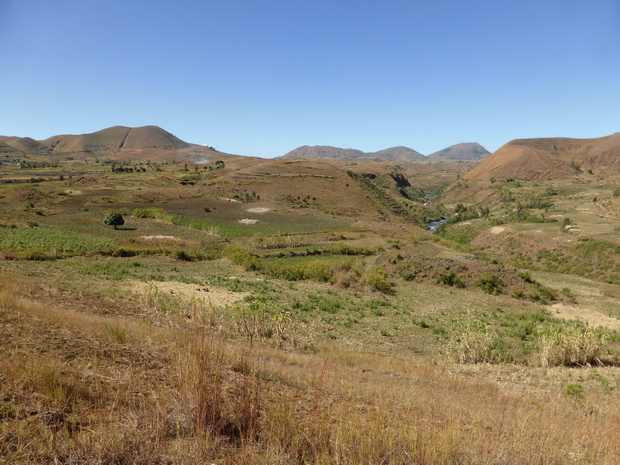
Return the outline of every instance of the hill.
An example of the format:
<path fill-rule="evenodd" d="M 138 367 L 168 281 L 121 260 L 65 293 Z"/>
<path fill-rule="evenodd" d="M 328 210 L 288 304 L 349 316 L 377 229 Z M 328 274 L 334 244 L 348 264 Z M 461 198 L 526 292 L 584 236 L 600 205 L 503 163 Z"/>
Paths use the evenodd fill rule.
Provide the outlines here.
<path fill-rule="evenodd" d="M 109 150 L 121 150 L 151 148 L 167 150 L 172 150 L 189 147 L 189 145 L 172 134 L 156 126 L 147 126 L 136 128 L 132 128 L 121 126 L 116 126 L 89 134 L 75 135 L 66 135 L 54 136 L 41 142 L 44 147 L 55 152 Z"/>
<path fill-rule="evenodd" d="M 367 158 L 374 158 L 393 161 L 403 161 L 410 162 L 425 161 L 426 157 L 418 152 L 408 147 L 399 146 L 382 150 L 377 152 L 371 153 L 366 153 Z"/>
<path fill-rule="evenodd" d="M 328 146 L 301 146 L 279 158 L 292 158 L 315 159 L 355 158 L 364 158 L 366 154 L 361 151 L 353 149 L 344 149 Z"/>
<path fill-rule="evenodd" d="M 509 144 L 504 146 L 482 162 L 463 177 L 468 180 L 488 181 L 492 180 L 519 179 L 531 181 L 570 177 L 573 173 L 562 162 L 552 155 L 542 150 L 531 147 Z"/>
<path fill-rule="evenodd" d="M 433 161 L 427 157 L 420 153 L 410 148 L 402 146 L 398 146 L 385 149 L 375 152 L 365 152 L 354 149 L 344 149 L 328 146 L 303 146 L 295 149 L 280 158 L 326 159 L 378 159 L 390 161 L 413 162 Z M 441 153 L 449 154 L 442 157 L 438 151 L 435 155 L 435 161 L 476 160 L 480 160 L 489 153 L 478 144 L 469 143 L 467 144 L 461 144 L 445 149 Z"/>
<path fill-rule="evenodd" d="M 426 158 L 430 161 L 456 161 L 461 160 L 466 161 L 482 160 L 486 158 L 490 155 L 490 152 L 488 151 L 478 143 L 461 143 L 446 148 L 429 155 Z"/>
<path fill-rule="evenodd" d="M 76 135 L 57 135 L 41 141 L 35 140 L 29 137 L 14 137 L 0 136 L 0 141 L 16 150 L 28 153 L 50 153 L 129 150 L 145 149 L 176 150 L 190 147 L 190 145 L 168 132 L 157 126 L 147 126 L 135 128 L 116 126 L 91 133 Z"/>
<path fill-rule="evenodd" d="M 568 179 L 587 169 L 612 169 L 618 167 L 620 154 L 620 133 L 615 135 L 592 139 L 550 138 L 526 139 L 516 139 L 506 144 L 482 162 L 465 176 L 464 179 L 482 181 L 510 179 L 517 179 L 530 181 L 556 179 Z"/>

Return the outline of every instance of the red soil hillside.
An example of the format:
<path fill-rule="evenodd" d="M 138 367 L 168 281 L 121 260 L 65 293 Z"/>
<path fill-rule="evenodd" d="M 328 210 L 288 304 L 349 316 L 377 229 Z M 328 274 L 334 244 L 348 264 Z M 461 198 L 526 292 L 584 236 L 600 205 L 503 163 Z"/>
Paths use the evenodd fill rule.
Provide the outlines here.
<path fill-rule="evenodd" d="M 467 174 L 464 178 L 470 180 L 488 181 L 493 178 L 498 180 L 513 179 L 536 181 L 574 177 L 580 171 L 575 168 L 588 169 L 608 169 L 620 166 L 620 132 L 614 135 L 593 139 L 551 138 L 535 139 L 522 139 L 514 140 L 505 145 Z"/>
<path fill-rule="evenodd" d="M 620 167 L 620 133 L 615 134 L 605 138 L 599 139 L 597 143 L 587 152 L 587 157 L 584 161 L 584 168 L 589 169 L 599 168 L 616 169 Z"/>
<path fill-rule="evenodd" d="M 462 178 L 469 180 L 488 181 L 493 179 L 502 180 L 508 179 L 541 180 L 564 178 L 575 173 L 564 167 L 564 163 L 548 153 L 531 147 L 507 144 L 483 161 Z"/>

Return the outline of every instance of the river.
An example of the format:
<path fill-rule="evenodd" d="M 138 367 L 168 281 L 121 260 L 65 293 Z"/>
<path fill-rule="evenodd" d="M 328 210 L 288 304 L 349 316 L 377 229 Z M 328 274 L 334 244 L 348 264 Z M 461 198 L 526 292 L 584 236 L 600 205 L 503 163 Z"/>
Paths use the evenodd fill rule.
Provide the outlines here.
<path fill-rule="evenodd" d="M 446 223 L 447 219 L 443 217 L 443 219 L 427 223 L 427 230 L 432 234 L 434 234 L 439 226 Z"/>

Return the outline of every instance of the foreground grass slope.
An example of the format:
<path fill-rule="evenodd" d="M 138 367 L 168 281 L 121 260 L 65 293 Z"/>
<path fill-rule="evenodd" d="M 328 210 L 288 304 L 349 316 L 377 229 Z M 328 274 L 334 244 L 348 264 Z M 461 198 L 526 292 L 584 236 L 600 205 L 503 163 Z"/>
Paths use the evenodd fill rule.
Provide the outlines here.
<path fill-rule="evenodd" d="M 264 345 L 248 346 L 215 329 L 208 320 L 157 316 L 158 325 L 150 324 L 153 308 L 145 304 L 128 312 L 118 300 L 114 317 L 72 309 L 80 302 L 65 298 L 65 305 L 29 298 L 29 285 L 5 278 L 1 293 L 2 348 L 12 356 L 2 360 L 2 420 L 0 424 L 0 456 L 7 463 L 37 463 L 57 460 L 63 463 L 301 463 L 544 463 L 615 463 L 618 453 L 617 370 L 603 367 L 584 375 L 581 369 L 492 368 L 470 369 L 405 354 L 387 356 L 326 345 L 316 352 L 283 351 Z"/>

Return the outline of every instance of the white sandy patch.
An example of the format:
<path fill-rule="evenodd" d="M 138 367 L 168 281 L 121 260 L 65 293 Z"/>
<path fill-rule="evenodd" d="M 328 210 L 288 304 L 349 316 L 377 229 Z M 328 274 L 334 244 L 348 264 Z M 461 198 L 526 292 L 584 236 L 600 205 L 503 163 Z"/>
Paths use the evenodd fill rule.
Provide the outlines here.
<path fill-rule="evenodd" d="M 79 190 L 68 189 L 64 191 L 64 192 L 69 195 L 81 195 L 83 192 Z"/>
<path fill-rule="evenodd" d="M 245 224 L 252 225 L 259 224 L 259 220 L 253 219 L 243 219 L 239 220 L 240 223 Z"/>
<path fill-rule="evenodd" d="M 161 235 L 154 235 L 150 236 L 140 236 L 139 239 L 152 240 L 164 240 L 162 239 L 179 241 L 182 240 L 178 238 L 173 236 Z"/>
<path fill-rule="evenodd" d="M 551 306 L 550 310 L 553 316 L 560 318 L 575 320 L 580 320 L 592 326 L 599 326 L 614 329 L 620 329 L 620 320 L 613 318 L 593 309 L 584 307 L 567 305 L 559 303 Z"/>
<path fill-rule="evenodd" d="M 265 213 L 271 210 L 270 208 L 260 207 L 256 207 L 258 208 L 251 208 L 247 210 L 247 212 L 254 213 Z"/>
<path fill-rule="evenodd" d="M 505 227 L 497 226 L 490 228 L 489 231 L 491 234 L 495 234 L 495 235 L 503 233 L 506 229 Z"/>

